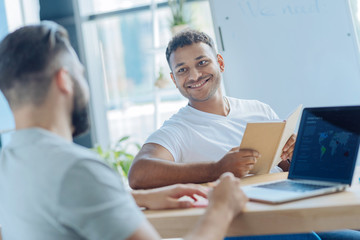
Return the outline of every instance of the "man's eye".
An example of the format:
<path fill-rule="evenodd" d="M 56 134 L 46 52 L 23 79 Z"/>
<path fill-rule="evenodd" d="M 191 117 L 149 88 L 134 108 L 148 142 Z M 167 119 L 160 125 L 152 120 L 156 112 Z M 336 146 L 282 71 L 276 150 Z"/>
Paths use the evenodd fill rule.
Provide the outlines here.
<path fill-rule="evenodd" d="M 178 73 L 181 73 L 186 71 L 186 69 L 184 68 L 180 68 L 178 71 Z"/>
<path fill-rule="evenodd" d="M 199 65 L 203 65 L 207 63 L 207 61 L 205 60 L 203 60 L 199 62 Z"/>

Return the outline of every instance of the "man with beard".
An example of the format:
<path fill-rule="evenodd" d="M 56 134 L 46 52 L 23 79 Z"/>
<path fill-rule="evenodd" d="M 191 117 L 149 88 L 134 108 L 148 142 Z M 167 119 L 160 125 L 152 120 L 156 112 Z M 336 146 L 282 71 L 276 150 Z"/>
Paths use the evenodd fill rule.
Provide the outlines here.
<path fill-rule="evenodd" d="M 83 68 L 69 42 L 66 30 L 53 22 L 43 22 L 42 24 L 23 27 L 8 35 L 0 44 L 0 89 L 8 101 L 15 118 L 16 129 L 9 144 L 3 149 L 0 161 L 0 223 L 5 240 L 37 239 L 161 239 L 136 205 L 150 209 L 173 208 L 183 208 L 192 207 L 193 203 L 189 201 L 178 201 L 179 197 L 199 195 L 207 198 L 206 190 L 200 186 L 192 185 L 178 185 L 157 189 L 132 192 L 132 196 L 126 190 L 119 176 L 106 165 L 92 152 L 72 143 L 73 136 L 80 134 L 88 128 L 87 107 L 89 96 L 88 87 L 83 75 Z M 239 181 L 230 172 L 221 177 L 219 183 L 209 194 L 209 206 L 205 214 L 194 229 L 186 238 L 190 239 L 222 239 L 232 219 L 242 211 L 247 200 L 239 186 Z"/>

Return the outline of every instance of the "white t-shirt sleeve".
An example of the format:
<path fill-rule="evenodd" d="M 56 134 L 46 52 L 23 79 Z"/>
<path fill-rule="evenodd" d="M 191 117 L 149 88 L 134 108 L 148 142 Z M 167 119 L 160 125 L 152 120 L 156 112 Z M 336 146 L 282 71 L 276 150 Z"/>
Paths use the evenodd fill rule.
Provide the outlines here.
<path fill-rule="evenodd" d="M 267 104 L 263 103 L 264 107 L 264 111 L 267 115 L 269 118 L 269 120 L 278 120 L 279 118 L 278 116 L 272 108 Z"/>
<path fill-rule="evenodd" d="M 87 239 L 102 239 L 106 240 L 125 239 L 132 235 L 135 231 L 145 219 L 142 213 L 136 204 L 130 193 L 126 190 L 119 175 L 102 163 L 94 160 L 83 160 L 78 162 L 70 168 L 64 176 L 62 184 L 59 190 L 58 200 L 59 212 L 58 211 L 59 221 L 66 227 L 70 227 L 78 234 Z"/>
<path fill-rule="evenodd" d="M 179 162 L 182 158 L 182 154 L 181 147 L 183 144 L 181 131 L 177 128 L 174 126 L 163 126 L 158 130 L 151 134 L 145 142 L 146 143 L 155 143 L 160 145 L 165 148 L 171 153 L 173 157 L 175 162 Z"/>

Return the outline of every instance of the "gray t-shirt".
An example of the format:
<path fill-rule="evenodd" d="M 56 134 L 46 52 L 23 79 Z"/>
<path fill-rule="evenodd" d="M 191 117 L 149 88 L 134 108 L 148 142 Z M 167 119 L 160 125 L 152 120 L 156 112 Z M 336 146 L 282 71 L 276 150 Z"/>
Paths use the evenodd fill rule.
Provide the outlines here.
<path fill-rule="evenodd" d="M 0 223 L 4 240 L 43 239 L 67 240 L 78 239 L 125 239 L 133 233 L 145 219 L 134 200 L 124 187 L 121 178 L 106 165 L 99 160 L 95 153 L 74 144 L 52 133 L 40 128 L 33 128 L 16 131 L 13 135 L 11 141 L 3 150 L 0 159 Z"/>

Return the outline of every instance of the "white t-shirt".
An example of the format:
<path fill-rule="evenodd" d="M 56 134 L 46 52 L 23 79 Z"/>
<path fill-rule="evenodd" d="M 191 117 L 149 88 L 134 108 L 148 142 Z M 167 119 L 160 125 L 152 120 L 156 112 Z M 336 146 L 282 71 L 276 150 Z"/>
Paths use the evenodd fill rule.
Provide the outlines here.
<path fill-rule="evenodd" d="M 50 239 L 58 240 L 99 239 L 125 239 L 131 235 L 145 219 L 132 197 L 125 188 L 119 175 L 98 159 L 97 155 L 89 150 L 71 143 L 52 133 L 39 128 L 15 131 L 10 142 L 3 150 L 0 160 L 0 223 L 4 240 L 20 240 L 27 239 L 31 240 Z"/>
<path fill-rule="evenodd" d="M 230 107 L 230 111 L 227 117 L 200 111 L 188 105 L 181 109 L 167 121 L 163 125 L 160 129 L 154 132 L 146 141 L 146 143 L 155 143 L 164 147 L 173 155 L 175 162 L 186 163 L 216 161 L 220 160 L 229 150 L 240 145 L 247 122 L 251 122 L 277 120 L 278 116 L 267 104 L 254 100 L 244 100 L 227 97 Z"/>

